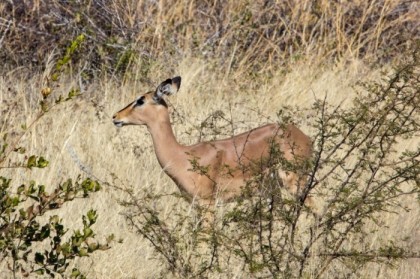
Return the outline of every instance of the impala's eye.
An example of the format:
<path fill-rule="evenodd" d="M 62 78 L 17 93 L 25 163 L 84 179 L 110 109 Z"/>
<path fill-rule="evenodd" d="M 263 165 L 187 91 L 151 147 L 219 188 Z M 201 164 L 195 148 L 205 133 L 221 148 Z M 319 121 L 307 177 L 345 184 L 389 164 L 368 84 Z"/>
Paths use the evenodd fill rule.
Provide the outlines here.
<path fill-rule="evenodd" d="M 136 101 L 135 106 L 140 106 L 144 104 L 144 101 L 145 97 L 143 96 L 141 97 Z"/>

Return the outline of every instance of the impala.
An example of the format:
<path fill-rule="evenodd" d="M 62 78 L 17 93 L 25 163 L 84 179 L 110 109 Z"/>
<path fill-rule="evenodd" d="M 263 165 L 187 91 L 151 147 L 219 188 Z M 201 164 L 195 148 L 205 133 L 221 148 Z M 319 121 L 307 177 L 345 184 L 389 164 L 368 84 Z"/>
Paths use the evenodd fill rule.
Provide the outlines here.
<path fill-rule="evenodd" d="M 177 92 L 181 84 L 181 77 L 175 77 L 166 80 L 159 85 L 156 90 L 146 93 L 116 113 L 113 117 L 113 123 L 118 127 L 125 125 L 146 125 L 152 137 L 154 148 L 158 161 L 165 172 L 186 196 L 192 199 L 197 199 L 202 204 L 210 205 L 214 204 L 216 198 L 227 202 L 240 194 L 243 187 L 249 179 L 269 167 L 268 160 L 275 145 L 287 162 L 293 163 L 298 160 L 308 160 L 311 155 L 311 139 L 294 125 L 286 125 L 281 127 L 277 124 L 268 124 L 227 139 L 199 143 L 189 146 L 185 146 L 178 143 L 172 129 L 167 105 L 164 98 Z M 294 172 L 278 170 L 281 180 L 291 193 L 295 193 L 304 186 L 306 181 Z"/>

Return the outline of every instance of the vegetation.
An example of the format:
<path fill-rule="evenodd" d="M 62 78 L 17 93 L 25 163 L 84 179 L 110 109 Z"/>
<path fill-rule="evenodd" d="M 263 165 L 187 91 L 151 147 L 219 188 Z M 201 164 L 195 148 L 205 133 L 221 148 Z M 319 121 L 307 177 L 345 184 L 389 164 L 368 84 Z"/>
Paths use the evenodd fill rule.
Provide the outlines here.
<path fill-rule="evenodd" d="M 323 278 L 327 270 L 334 273 L 338 278 L 360 278 L 363 274 L 361 268 L 371 262 L 389 264 L 399 259 L 420 257 L 418 248 L 404 247 L 403 243 L 381 240 L 379 245 L 370 248 L 366 235 L 373 234 L 377 229 L 365 225 L 372 223 L 382 225 L 381 214 L 401 208 L 408 210 L 400 197 L 415 195 L 420 198 L 420 151 L 419 146 L 412 150 L 397 147 L 401 140 L 417 137 L 420 130 L 420 102 L 417 58 L 415 60 L 401 66 L 388 79 L 362 84 L 351 106 L 331 106 L 325 99 L 316 101 L 311 108 L 312 120 L 310 124 L 316 132 L 314 139 L 315 154 L 312 161 L 291 165 L 274 149 L 271 154 L 272 169 L 280 168 L 299 173 L 302 180 L 308 180 L 305 187 L 297 197 L 290 197 L 283 191 L 278 178 L 263 172 L 247 183 L 242 197 L 219 213 L 219 219 L 211 227 L 202 224 L 202 213 L 212 209 L 198 208 L 199 215 L 195 218 L 188 218 L 188 208 L 180 212 L 175 203 L 169 211 L 176 212 L 175 216 L 166 216 L 155 205 L 160 199 L 164 205 L 166 197 L 155 193 L 153 189 L 145 189 L 141 197 L 132 196 L 130 201 L 123 204 L 131 209 L 126 217 L 139 234 L 148 239 L 174 276 L 187 278 L 202 277 L 235 276 L 239 272 L 232 266 L 240 266 L 240 277 L 301 278 Z M 299 111 L 283 110 L 280 114 L 279 123 L 289 123 L 297 113 Z M 306 207 L 304 202 L 311 194 L 316 197 L 318 209 Z M 333 265 L 335 261 L 344 262 L 344 266 L 338 269 Z M 208 166 L 199 166 L 196 171 L 204 172 Z M 355 247 L 349 243 L 356 239 L 359 245 Z"/>
<path fill-rule="evenodd" d="M 108 239 L 108 243 L 102 244 L 95 240 L 95 234 L 92 227 L 96 222 L 97 214 L 95 210 L 90 210 L 83 217 L 83 230 L 74 230 L 70 238 L 66 235 L 70 229 L 64 226 L 61 218 L 57 215 L 49 214 L 75 199 L 82 198 L 87 199 L 91 193 L 101 190 L 98 182 L 87 178 L 82 181 L 80 176 L 73 182 L 71 178 L 59 184 L 52 192 L 48 193 L 45 185 L 38 185 L 33 179 L 27 184 L 22 184 L 16 188 L 13 184 L 13 179 L 6 177 L 0 176 L 0 259 L 6 263 L 14 278 L 25 277 L 35 274 L 42 275 L 47 274 L 53 277 L 58 274 L 64 275 L 71 262 L 76 258 L 86 256 L 97 250 L 104 250 L 109 248 L 108 244 L 112 239 L 112 235 Z M 10 161 L 6 161 L 11 153 L 5 153 L 7 146 L 7 135 L 5 133 L 2 144 L 2 153 L 0 153 L 0 170 L 9 169 L 21 169 L 44 168 L 48 167 L 49 163 L 44 157 L 35 155 L 25 156 L 26 160 L 23 164 L 19 163 L 10 165 Z M 71 278 L 84 278 L 82 273 L 74 267 L 71 272 Z M 21 147 L 16 147 L 10 151 L 25 154 L 25 149 Z M 40 247 L 38 243 L 45 243 Z"/>
<path fill-rule="evenodd" d="M 73 38 L 83 34 L 86 40 L 82 54 L 71 57 L 76 62 L 81 62 L 87 74 L 92 70 L 107 70 L 111 72 L 124 72 L 133 65 L 141 64 L 141 79 L 149 78 L 155 60 L 159 57 L 166 61 L 171 57 L 179 58 L 189 55 L 215 61 L 219 65 L 251 74 L 261 73 L 268 74 L 272 71 L 288 67 L 290 62 L 308 56 L 314 56 L 330 62 L 343 57 L 360 58 L 384 61 L 411 47 L 417 26 L 416 3 L 397 0 L 331 2 L 326 0 L 308 1 L 232 1 L 228 3 L 224 1 L 123 1 L 119 0 L 79 1 L 26 1 L 14 0 L 0 5 L 0 26 L 2 34 L 0 59 L 11 65 L 25 65 L 44 66 L 47 55 L 57 48 L 62 49 L 70 43 Z M 175 67 L 175 62 L 166 66 Z"/>
<path fill-rule="evenodd" d="M 18 278 L 46 274 L 54 278 L 56 275 L 69 276 L 73 278 L 86 278 L 75 266 L 70 273 L 67 270 L 71 262 L 80 257 L 88 256 L 98 250 L 105 250 L 109 248 L 109 244 L 113 239 L 113 235 L 109 236 L 106 243 L 99 243 L 95 238 L 93 227 L 98 217 L 96 211 L 92 209 L 82 216 L 83 224 L 83 230 L 75 230 L 68 236 L 69 229 L 65 226 L 61 217 L 52 212 L 75 199 L 87 199 L 91 194 L 98 191 L 102 188 L 98 182 L 89 178 L 82 179 L 79 175 L 75 181 L 71 179 L 63 180 L 50 192 L 46 192 L 51 186 L 39 184 L 33 180 L 18 186 L 9 174 L 3 174 L 5 170 L 17 170 L 21 169 L 30 172 L 34 168 L 42 169 L 49 167 L 49 161 L 42 156 L 34 155 L 29 155 L 25 147 L 21 146 L 22 140 L 31 129 L 54 108 L 65 102 L 70 101 L 78 95 L 75 89 L 70 90 L 67 97 L 60 96 L 55 100 L 50 97 L 51 87 L 46 87 L 41 90 L 42 99 L 39 103 L 37 114 L 29 125 L 22 125 L 20 134 L 9 140 L 7 132 L 2 130 L 2 139 L 0 143 L 0 194 L 0 258 L 6 265 L 10 272 L 7 277 Z M 66 56 L 58 62 L 52 79 L 47 78 L 52 85 L 59 78 L 62 68 L 68 65 L 68 61 L 72 51 L 67 51 Z M 73 44 L 69 49 L 75 50 L 78 46 Z M 13 157 L 15 152 L 19 157 Z"/>
<path fill-rule="evenodd" d="M 115 278 L 173 276 L 177 277 L 376 278 L 418 277 L 419 239 L 418 233 L 419 199 L 419 43 L 417 2 L 393 0 L 363 1 L 171 1 L 122 0 L 36 1 L 10 0 L 0 4 L 0 195 L 0 277 L 45 276 Z M 141 126 L 117 130 L 111 124 L 111 115 L 139 95 L 153 89 L 162 80 L 177 75 L 184 77 L 180 93 L 168 100 L 175 132 L 182 143 L 191 144 L 199 141 L 223 138 L 268 122 L 295 123 L 314 140 L 314 156 L 310 161 L 291 166 L 274 148 L 271 157 L 273 166 L 298 171 L 307 187 L 295 197 L 283 190 L 277 177 L 261 173 L 244 185 L 244 194 L 234 202 L 207 209 L 184 201 L 175 185 L 159 170 L 148 134 Z M 93 252 L 108 249 L 112 234 L 122 235 L 123 242 L 103 253 Z M 209 209 L 215 216 L 215 223 L 205 225 Z M 305 201 L 311 195 L 317 207 L 307 207 Z M 205 176 L 206 165 L 195 168 Z"/>

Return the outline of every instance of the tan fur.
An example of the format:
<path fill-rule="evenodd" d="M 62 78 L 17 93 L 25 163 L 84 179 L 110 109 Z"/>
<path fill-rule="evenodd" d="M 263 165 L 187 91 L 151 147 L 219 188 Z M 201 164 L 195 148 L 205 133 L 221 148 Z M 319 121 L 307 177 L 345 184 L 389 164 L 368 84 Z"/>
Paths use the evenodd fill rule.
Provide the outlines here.
<path fill-rule="evenodd" d="M 185 146 L 178 143 L 173 133 L 169 117 L 168 109 L 163 100 L 155 100 L 156 93 L 148 93 L 144 95 L 144 105 L 136 106 L 136 101 L 115 114 L 113 118 L 115 125 L 146 125 L 152 137 L 157 158 L 161 166 L 177 185 L 181 191 L 191 198 L 197 199 L 203 204 L 213 204 L 216 198 L 227 201 L 241 194 L 241 189 L 251 177 L 264 170 L 271 150 L 276 145 L 284 155 L 285 159 L 291 161 L 298 159 L 307 160 L 311 155 L 311 139 L 293 125 L 287 125 L 283 130 L 276 124 L 268 124 L 227 139 L 208 142 L 201 142 L 191 146 Z M 295 193 L 304 183 L 298 181 L 298 176 L 294 173 L 279 170 L 280 177 L 291 193 Z"/>

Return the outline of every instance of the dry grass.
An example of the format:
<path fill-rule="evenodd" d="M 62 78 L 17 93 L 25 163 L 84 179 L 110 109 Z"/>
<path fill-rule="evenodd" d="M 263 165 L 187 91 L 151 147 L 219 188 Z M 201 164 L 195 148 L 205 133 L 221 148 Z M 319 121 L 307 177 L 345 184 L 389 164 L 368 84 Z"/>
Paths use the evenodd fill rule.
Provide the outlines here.
<path fill-rule="evenodd" d="M 150 186 L 160 193 L 177 192 L 176 186 L 162 171 L 158 165 L 147 130 L 143 127 L 133 127 L 115 128 L 111 121 L 111 115 L 140 94 L 153 88 L 148 85 L 133 83 L 122 84 L 104 79 L 92 84 L 78 100 L 53 108 L 49 114 L 38 122 L 22 139 L 20 144 L 28 148 L 28 153 L 43 155 L 53 163 L 45 170 L 18 170 L 2 173 L 14 178 L 15 185 L 33 179 L 47 185 L 57 185 L 63 178 L 75 177 L 82 172 L 110 182 L 112 172 L 120 179 L 119 185 L 133 188 L 135 192 Z M 220 110 L 237 124 L 235 133 L 276 119 L 276 113 L 281 106 L 290 105 L 306 108 L 317 98 L 322 98 L 326 93 L 331 103 L 338 103 L 354 96 L 352 85 L 358 80 L 377 77 L 378 73 L 367 68 L 361 63 L 321 71 L 316 67 L 299 64 L 289 74 L 277 73 L 270 83 L 248 84 L 253 82 L 233 83 L 228 79 L 220 79 L 220 74 L 209 72 L 205 61 L 186 59 L 180 62 L 174 73 L 179 74 L 184 78 L 180 93 L 169 100 L 173 111 L 174 130 L 180 142 L 187 144 L 196 142 L 199 136 L 195 127 L 216 110 Z M 92 207 L 100 213 L 96 229 L 99 237 L 113 233 L 124 242 L 120 244 L 115 243 L 112 249 L 80 260 L 77 264 L 92 278 L 152 278 L 158 276 L 162 269 L 162 265 L 149 243 L 131 230 L 121 214 L 124 210 L 117 201 L 126 199 L 124 193 L 112 188 L 106 188 L 88 200 L 72 202 L 56 212 L 63 217 L 67 225 L 80 226 L 80 216 Z M 2 104 L 2 120 L 1 133 L 20 135 L 19 127 L 24 123 L 28 124 L 35 116 L 43 80 L 43 75 L 33 75 L 29 79 L 19 78 L 14 72 L 0 79 L 0 100 Z M 380 241 L 391 239 L 398 240 L 407 235 L 412 237 L 410 244 L 418 247 L 420 238 L 418 224 L 419 208 L 413 200 L 407 201 L 413 210 L 409 213 L 389 214 L 382 216 L 387 227 L 383 226 L 372 237 L 372 248 Z M 418 260 L 406 260 L 396 269 L 384 268 L 378 265 L 369 265 L 363 273 L 366 278 L 415 278 L 420 274 Z M 60 87 L 55 90 L 55 94 L 64 94 L 76 85 L 77 76 L 60 81 Z M 169 210 L 179 201 L 172 198 L 165 207 Z M 303 129 L 307 128 L 305 118 L 297 120 Z M 2 264 L 0 275 L 8 277 Z M 213 135 L 204 135 L 204 139 L 212 139 Z M 228 129 L 223 132 L 227 135 L 233 131 Z M 334 274 L 328 274 L 326 278 L 334 278 Z M 220 127 L 227 124 L 219 120 Z M 158 77 L 167 73 L 157 72 Z M 187 202 L 178 206 L 188 207 Z M 239 269 L 236 275 L 242 277 Z M 414 146 L 419 142 L 410 142 Z"/>
<path fill-rule="evenodd" d="M 32 126 L 19 142 L 31 154 L 44 155 L 51 163 L 47 169 L 0 169 L 0 175 L 11 177 L 15 186 L 33 179 L 51 187 L 70 177 L 74 178 L 81 173 L 110 183 L 117 177 L 116 184 L 140 192 L 147 187 L 161 193 L 178 192 L 176 185 L 161 171 L 154 154 L 151 139 L 145 127 L 114 128 L 111 115 L 139 95 L 155 88 L 163 79 L 180 74 L 183 80 L 179 93 L 169 99 L 175 133 L 183 145 L 228 136 L 277 119 L 276 113 L 282 106 L 297 106 L 303 111 L 295 120 L 302 129 L 311 135 L 305 111 L 314 101 L 327 95 L 330 104 L 346 103 L 355 95 L 353 85 L 357 82 L 381 77 L 380 71 L 389 69 L 391 61 L 400 59 L 399 53 L 412 47 L 419 38 L 418 28 L 419 4 L 414 1 L 392 0 L 366 1 L 211 1 L 134 1 L 130 0 L 88 1 L 89 5 L 78 5 L 79 1 L 13 1 L 0 3 L 0 60 L 8 62 L 0 71 L 0 137 L 7 133 L 13 142 L 25 132 L 19 127 L 29 125 L 37 117 L 42 89 L 50 85 L 48 78 L 55 70 L 54 62 L 60 58 L 66 47 L 79 34 L 86 34 L 86 42 L 71 58 L 77 66 L 64 73 L 54 85 L 51 100 L 69 92 L 71 88 L 81 88 L 82 96 L 75 100 L 57 106 Z M 156 278 L 164 269 L 161 259 L 157 257 L 151 245 L 130 228 L 123 215 L 126 209 L 118 202 L 127 199 L 126 193 L 105 185 L 103 190 L 86 200 L 75 201 L 54 212 L 63 217 L 65 224 L 79 229 L 81 215 L 91 208 L 98 210 L 99 218 L 95 227 L 99 238 L 113 233 L 124 242 L 114 244 L 112 249 L 75 262 L 91 278 Z M 396 214 L 382 214 L 384 223 L 371 237 L 372 248 L 387 240 L 401 240 L 406 236 L 412 236 L 407 246 L 420 247 L 419 207 L 414 198 L 402 201 L 413 210 Z M 403 260 L 395 269 L 375 264 L 367 265 L 361 272 L 365 278 L 418 278 L 420 273 L 419 259 Z M 214 122 L 220 129 L 219 135 L 198 133 L 197 127 L 218 109 L 227 120 L 218 117 Z M 169 197 L 165 205 L 160 204 L 166 215 L 176 206 L 187 210 L 190 205 Z M 325 278 L 337 278 L 334 270 L 345 270 L 345 263 L 337 262 Z M 0 278 L 10 277 L 4 261 L 0 266 Z M 418 139 L 403 144 L 402 148 L 419 146 Z M 243 273 L 238 266 L 230 271 L 239 279 Z M 22 160 L 22 156 L 11 153 L 11 162 Z M 355 239 L 354 248 L 361 248 Z"/>
<path fill-rule="evenodd" d="M 181 57 L 186 54 L 216 61 L 217 65 L 224 65 L 228 71 L 235 69 L 253 76 L 287 67 L 289 63 L 309 56 L 328 61 L 365 58 L 375 61 L 387 61 L 411 46 L 419 36 L 419 5 L 416 1 L 393 0 L 363 1 L 293 0 L 289 1 L 176 1 L 170 0 L 148 1 L 118 0 L 78 1 L 52 1 L 48 0 L 32 1 L 13 0 L 0 4 L 0 58 L 12 65 L 29 65 L 43 67 L 47 54 L 57 48 L 61 50 L 80 34 L 85 34 L 87 42 L 82 55 L 76 55 L 71 59 L 84 63 L 88 74 L 93 69 L 106 69 L 111 72 L 125 71 L 134 61 L 143 64 L 142 79 L 154 73 L 148 69 L 157 57 L 165 57 L 169 62 L 171 56 Z"/>

